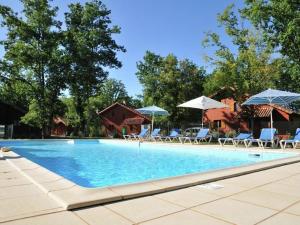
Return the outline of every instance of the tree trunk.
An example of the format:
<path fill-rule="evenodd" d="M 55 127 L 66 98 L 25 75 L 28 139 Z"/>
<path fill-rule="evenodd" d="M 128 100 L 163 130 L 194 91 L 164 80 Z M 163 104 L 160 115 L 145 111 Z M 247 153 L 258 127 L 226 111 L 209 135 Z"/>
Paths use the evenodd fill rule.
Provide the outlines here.
<path fill-rule="evenodd" d="M 85 127 L 85 123 L 86 123 L 85 121 L 84 114 L 83 99 L 81 97 L 77 97 L 76 102 L 76 111 L 79 117 L 79 126 L 77 130 L 78 130 L 78 135 L 81 136 L 79 135 L 84 135 Z"/>

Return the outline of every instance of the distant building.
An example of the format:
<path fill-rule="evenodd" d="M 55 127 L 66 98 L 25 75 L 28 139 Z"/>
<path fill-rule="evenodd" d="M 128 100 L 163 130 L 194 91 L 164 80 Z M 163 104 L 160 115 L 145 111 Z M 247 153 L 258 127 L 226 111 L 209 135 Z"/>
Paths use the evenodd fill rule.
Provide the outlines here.
<path fill-rule="evenodd" d="M 277 129 L 278 130 L 278 134 L 284 136 L 288 134 L 294 135 L 295 131 L 299 126 L 300 128 L 300 116 L 299 112 L 277 105 L 272 104 L 271 106 L 269 105 L 254 106 L 253 109 L 252 119 L 253 121 L 253 133 L 258 135 L 261 129 L 265 127 L 270 127 L 270 116 L 272 108 L 273 108 L 273 112 L 272 113 L 274 122 L 273 123 L 273 127 Z"/>
<path fill-rule="evenodd" d="M 66 124 L 66 123 L 63 119 L 63 118 L 57 116 L 53 118 L 53 123 L 51 129 L 51 136 L 65 136 L 67 135 L 68 127 Z"/>
<path fill-rule="evenodd" d="M 29 126 L 21 123 L 21 117 L 25 115 L 26 114 L 26 110 L 15 105 L 10 104 L 2 101 L 0 101 L 0 138 L 34 138 L 40 137 L 40 129 Z"/>
<path fill-rule="evenodd" d="M 115 103 L 98 113 L 101 119 L 101 123 L 105 128 L 105 132 L 107 136 L 113 136 L 122 137 L 123 131 L 127 134 L 138 133 L 141 131 L 141 126 L 143 125 L 150 124 L 151 122 L 149 118 L 143 115 L 134 109 L 120 103 Z"/>
<path fill-rule="evenodd" d="M 229 106 L 229 108 L 215 109 L 210 109 L 205 111 L 204 117 L 204 121 L 209 124 L 211 128 L 218 129 L 221 133 L 225 133 L 233 130 L 248 131 L 252 132 L 256 138 L 259 134 L 261 129 L 266 127 L 270 127 L 270 116 L 271 110 L 273 107 L 273 119 L 274 121 L 273 126 L 277 129 L 279 134 L 283 135 L 289 133 L 294 133 L 297 127 L 300 127 L 300 114 L 296 111 L 280 106 L 276 105 L 268 106 L 270 105 L 241 106 L 233 97 L 234 89 L 223 89 L 211 96 L 209 96 L 213 98 L 224 103 Z"/>
<path fill-rule="evenodd" d="M 0 102 L 0 138 L 41 138 L 41 128 L 34 127 L 21 123 L 21 119 L 27 112 L 26 110 L 17 106 L 1 101 Z M 51 129 L 51 135 L 56 136 L 66 136 L 67 131 L 68 127 L 62 118 L 58 117 L 53 117 L 53 125 Z"/>

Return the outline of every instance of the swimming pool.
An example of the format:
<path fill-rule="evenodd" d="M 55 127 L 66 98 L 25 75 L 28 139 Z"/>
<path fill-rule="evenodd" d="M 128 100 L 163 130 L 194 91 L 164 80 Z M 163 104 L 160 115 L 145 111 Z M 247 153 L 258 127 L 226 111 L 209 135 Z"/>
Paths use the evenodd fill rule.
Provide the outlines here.
<path fill-rule="evenodd" d="M 16 153 L 46 168 L 83 187 L 103 187 L 147 181 L 171 177 L 239 166 L 253 164 L 259 162 L 295 156 L 295 153 L 283 153 L 261 152 L 257 154 L 245 151 L 224 151 L 208 147 L 207 149 L 199 148 L 192 148 L 185 145 L 180 146 L 164 145 L 159 145 L 148 143 L 143 143 L 140 145 L 136 142 L 125 142 L 109 140 L 77 140 L 73 141 L 53 140 L 44 140 L 42 141 L 13 141 L 0 144 L 11 147 Z"/>

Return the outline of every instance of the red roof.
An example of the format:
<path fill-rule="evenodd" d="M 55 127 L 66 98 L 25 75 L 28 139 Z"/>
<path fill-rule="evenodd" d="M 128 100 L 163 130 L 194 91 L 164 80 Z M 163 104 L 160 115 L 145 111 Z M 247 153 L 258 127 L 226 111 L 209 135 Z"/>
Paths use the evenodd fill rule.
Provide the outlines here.
<path fill-rule="evenodd" d="M 271 107 L 270 107 L 266 105 L 262 105 L 264 106 L 260 106 L 256 108 L 255 107 L 254 113 L 254 117 L 262 118 L 266 117 L 270 117 L 271 113 L 271 109 L 272 111 Z"/>
<path fill-rule="evenodd" d="M 285 107 L 280 106 L 278 105 L 273 104 L 269 105 L 259 105 L 255 106 L 254 115 L 254 117 L 261 117 L 259 118 L 266 117 L 270 117 L 272 108 L 278 111 L 280 111 L 284 112 L 288 114 L 290 114 L 297 113 L 292 110 Z"/>
<path fill-rule="evenodd" d="M 115 103 L 101 111 L 102 112 L 100 112 L 96 114 L 100 115 L 111 109 L 116 106 L 120 106 L 130 111 L 146 120 L 150 121 L 150 119 L 146 116 L 142 114 L 136 110 L 120 103 L 117 102 Z"/>
<path fill-rule="evenodd" d="M 66 125 L 65 121 L 60 117 L 54 117 L 53 120 L 54 124 L 56 124 L 63 123 L 61 124 Z"/>

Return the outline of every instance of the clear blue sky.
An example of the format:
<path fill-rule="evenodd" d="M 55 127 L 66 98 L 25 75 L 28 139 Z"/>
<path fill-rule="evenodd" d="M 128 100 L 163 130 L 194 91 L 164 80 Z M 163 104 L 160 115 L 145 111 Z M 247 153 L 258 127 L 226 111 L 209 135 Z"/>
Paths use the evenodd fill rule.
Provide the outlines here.
<path fill-rule="evenodd" d="M 223 29 L 218 26 L 216 18 L 218 13 L 222 12 L 230 3 L 235 3 L 238 8 L 243 5 L 243 0 L 147 0 L 103 0 L 103 2 L 112 12 L 111 17 L 112 23 L 121 27 L 121 34 L 114 36 L 118 43 L 125 46 L 128 52 L 118 54 L 118 58 L 122 61 L 123 65 L 121 69 L 110 71 L 110 76 L 123 81 L 130 95 L 141 94 L 142 89 L 135 75 L 136 71 L 136 62 L 142 59 L 146 50 L 152 51 L 163 56 L 172 53 L 180 59 L 187 58 L 191 60 L 200 66 L 204 66 L 209 71 L 210 67 L 203 59 L 204 54 L 208 54 L 212 51 L 204 48 L 200 45 L 206 31 L 216 31 L 221 34 L 222 40 L 230 46 L 230 41 L 226 36 Z M 54 0 L 52 4 L 58 6 L 60 10 L 57 18 L 63 22 L 63 13 L 68 10 L 67 6 L 71 3 L 78 2 L 85 3 L 85 0 L 78 1 L 70 0 Z M 7 5 L 18 11 L 22 9 L 19 0 L 0 0 L 0 4 Z M 0 30 L 0 39 L 5 38 L 5 33 L 3 29 Z M 3 56 L 3 49 L 0 49 L 0 55 Z"/>

